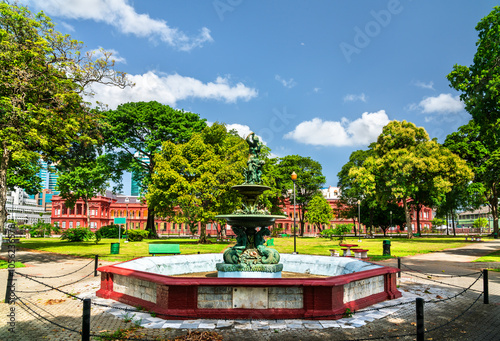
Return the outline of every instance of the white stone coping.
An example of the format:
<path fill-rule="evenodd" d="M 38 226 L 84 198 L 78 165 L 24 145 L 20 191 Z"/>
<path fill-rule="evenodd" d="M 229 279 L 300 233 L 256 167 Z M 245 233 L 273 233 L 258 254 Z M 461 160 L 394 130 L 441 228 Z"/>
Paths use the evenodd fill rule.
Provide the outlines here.
<path fill-rule="evenodd" d="M 216 271 L 216 263 L 223 263 L 223 253 L 205 254 L 183 255 L 167 256 L 144 257 L 114 265 L 121 268 L 158 274 L 169 276 L 191 273 Z M 328 276 L 334 276 L 374 269 L 381 268 L 382 266 L 347 257 L 338 257 L 307 255 L 292 254 L 280 254 L 280 261 L 283 265 L 283 271 Z"/>

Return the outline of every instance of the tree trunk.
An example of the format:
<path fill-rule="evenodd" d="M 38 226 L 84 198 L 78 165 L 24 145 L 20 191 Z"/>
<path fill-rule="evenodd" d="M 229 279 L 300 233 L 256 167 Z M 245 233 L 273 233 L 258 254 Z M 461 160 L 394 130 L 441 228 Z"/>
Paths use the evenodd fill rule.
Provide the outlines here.
<path fill-rule="evenodd" d="M 416 216 L 417 222 L 416 220 L 417 228 L 417 233 L 420 237 L 421 236 L 420 219 L 420 214 L 421 208 L 420 204 L 417 204 L 416 207 Z"/>
<path fill-rule="evenodd" d="M 455 211 L 451 210 L 452 218 L 452 224 L 453 234 L 455 238 L 456 236 L 456 231 L 454 217 L 454 212 Z"/>
<path fill-rule="evenodd" d="M 493 218 L 493 233 L 496 233 L 497 238 L 499 237 L 499 233 L 498 214 L 498 199 L 496 195 L 492 195 L 494 196 L 489 200 L 492 218 Z M 493 193 L 496 194 L 496 191 Z"/>
<path fill-rule="evenodd" d="M 10 158 L 10 152 L 4 143 L 3 147 L 3 151 L 2 158 L 0 162 L 0 232 L 4 233 L 5 229 L 5 223 L 7 219 L 7 210 L 6 206 L 7 196 L 7 173 L 8 165 Z"/>
<path fill-rule="evenodd" d="M 158 239 L 158 237 L 155 224 L 155 215 L 154 208 L 152 208 L 148 207 L 148 214 L 147 221 L 146 230 L 150 231 L 149 232 L 148 238 L 151 239 Z"/>
<path fill-rule="evenodd" d="M 206 223 L 202 223 L 200 227 L 200 232 L 199 243 L 204 244 L 208 243 L 207 242 L 206 229 Z"/>
<path fill-rule="evenodd" d="M 354 235 L 357 236 L 356 221 L 355 217 L 354 219 L 353 217 L 353 225 Z"/>
<path fill-rule="evenodd" d="M 405 214 L 406 223 L 407 227 L 407 235 L 408 239 L 414 238 L 413 237 L 413 230 L 411 224 L 411 215 L 409 209 L 408 203 L 406 198 L 403 198 L 403 203 Z"/>

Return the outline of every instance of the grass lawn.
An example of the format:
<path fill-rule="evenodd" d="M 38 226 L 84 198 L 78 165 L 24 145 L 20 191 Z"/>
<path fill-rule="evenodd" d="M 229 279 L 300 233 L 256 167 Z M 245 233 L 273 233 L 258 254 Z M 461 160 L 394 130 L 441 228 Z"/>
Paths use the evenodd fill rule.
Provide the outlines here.
<path fill-rule="evenodd" d="M 9 262 L 5 260 L 1 259 L 0 260 L 0 269 L 7 269 L 8 267 Z M 15 262 L 15 268 L 18 268 L 25 267 L 25 265 L 23 263 L 19 262 Z"/>
<path fill-rule="evenodd" d="M 19 247 L 36 250 L 52 252 L 90 258 L 97 254 L 102 259 L 113 261 L 123 261 L 137 257 L 148 256 L 148 243 L 165 243 L 180 244 L 181 254 L 214 253 L 220 253 L 236 243 L 234 239 L 230 242 L 217 242 L 211 238 L 212 243 L 203 245 L 192 239 L 180 239 L 172 238 L 157 240 L 146 240 L 139 242 L 131 242 L 127 243 L 121 242 L 119 255 L 110 255 L 111 243 L 117 243 L 119 239 L 103 239 L 96 245 L 94 241 L 82 242 L 74 242 L 62 241 L 57 238 L 33 238 L 29 239 L 22 239 Z M 433 252 L 467 245 L 463 237 L 425 237 L 412 239 L 400 238 L 387 238 L 391 243 L 391 257 L 398 257 Z M 326 238 L 296 238 L 296 249 L 301 254 L 321 255 L 330 256 L 329 248 L 340 250 L 339 241 Z M 368 249 L 368 256 L 375 260 L 387 258 L 383 256 L 383 239 L 366 239 L 348 238 L 344 243 L 357 244 L 362 248 Z M 294 249 L 294 240 L 292 236 L 283 238 L 274 238 L 274 248 L 281 253 L 292 253 Z"/>
<path fill-rule="evenodd" d="M 500 262 L 500 250 L 493 252 L 485 256 L 481 257 L 474 261 L 475 262 Z"/>

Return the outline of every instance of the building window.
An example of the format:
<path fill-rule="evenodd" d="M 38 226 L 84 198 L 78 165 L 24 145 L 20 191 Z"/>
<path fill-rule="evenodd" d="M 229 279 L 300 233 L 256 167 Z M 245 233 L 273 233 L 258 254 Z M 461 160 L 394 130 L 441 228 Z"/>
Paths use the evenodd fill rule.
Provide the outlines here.
<path fill-rule="evenodd" d="M 80 227 L 80 222 L 78 222 L 80 221 L 76 222 L 76 227 Z"/>
<path fill-rule="evenodd" d="M 69 228 L 73 228 L 73 223 L 71 220 L 69 223 Z"/>
<path fill-rule="evenodd" d="M 62 228 L 65 229 L 66 227 L 66 223 L 64 220 L 62 223 Z"/>

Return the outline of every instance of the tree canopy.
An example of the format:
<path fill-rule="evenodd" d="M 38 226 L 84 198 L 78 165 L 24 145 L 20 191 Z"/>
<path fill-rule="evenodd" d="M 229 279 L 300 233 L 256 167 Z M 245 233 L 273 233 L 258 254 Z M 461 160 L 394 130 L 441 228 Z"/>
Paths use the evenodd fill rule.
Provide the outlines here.
<path fill-rule="evenodd" d="M 205 120 L 200 118 L 197 114 L 181 110 L 177 110 L 154 101 L 148 102 L 138 102 L 121 104 L 116 110 L 107 111 L 104 115 L 104 134 L 108 151 L 116 156 L 118 169 L 132 171 L 133 177 L 140 184 L 142 196 L 146 194 L 152 176 L 155 171 L 156 164 L 155 155 L 161 151 L 163 141 L 169 141 L 175 144 L 186 143 L 191 137 L 193 133 L 202 131 L 206 126 Z M 146 228 L 149 232 L 149 238 L 157 238 L 154 220 L 155 214 L 155 205 L 148 200 L 148 218 Z"/>
<path fill-rule="evenodd" d="M 324 184 L 326 180 L 322 173 L 322 167 L 320 163 L 310 158 L 297 155 L 290 155 L 279 159 L 276 165 L 274 175 L 276 183 L 276 187 L 280 190 L 283 197 L 288 198 L 293 202 L 293 182 L 290 175 L 294 172 L 297 174 L 296 187 L 296 203 L 298 207 L 300 227 L 300 234 L 302 237 L 304 233 L 305 217 L 307 206 L 312 199 L 318 192 Z"/>
<path fill-rule="evenodd" d="M 311 200 L 307 206 L 305 214 L 305 220 L 318 228 L 320 232 L 323 230 L 323 225 L 329 226 L 331 222 L 334 218 L 333 210 L 330 205 L 330 204 L 323 196 L 319 191 Z"/>
<path fill-rule="evenodd" d="M 349 175 L 368 197 L 375 197 L 377 203 L 383 207 L 389 203 L 401 203 L 404 207 L 409 238 L 412 237 L 410 206 L 410 202 L 425 199 L 424 203 L 436 205 L 443 201 L 446 193 L 450 191 L 453 185 L 464 183 L 472 179 L 472 173 L 463 160 L 448 150 L 429 138 L 424 129 L 416 127 L 413 123 L 402 121 L 391 121 L 383 130 L 376 143 L 371 146 L 373 154 L 366 159 L 361 166 L 354 166 L 349 171 Z"/>
<path fill-rule="evenodd" d="M 243 170 L 246 165 L 248 153 L 248 147 L 246 143 L 241 137 L 227 132 L 224 125 L 215 123 L 199 133 L 194 133 L 190 140 L 185 143 L 175 144 L 169 141 L 163 142 L 161 151 L 156 154 L 155 161 L 156 167 L 151 179 L 146 196 L 148 203 L 154 206 L 158 215 L 179 222 L 187 223 L 193 232 L 196 228 L 200 222 L 200 243 L 206 243 L 206 223 L 218 222 L 216 216 L 220 214 L 228 214 L 235 210 L 241 202 L 240 195 L 230 187 L 244 183 Z M 219 222 L 225 224 L 225 220 Z"/>
<path fill-rule="evenodd" d="M 1 155 L 0 166 L 0 227 L 2 227 L 6 218 L 5 206 L 8 174 L 11 184 L 19 180 L 17 184 L 24 188 L 34 187 L 32 181 L 40 181 L 28 171 L 36 158 L 42 157 L 47 160 L 54 159 L 54 155 L 62 155 L 74 140 L 87 138 L 82 132 L 85 126 L 92 126 L 98 118 L 88 107 L 81 97 L 92 83 L 98 82 L 112 84 L 123 87 L 129 85 L 124 73 L 115 71 L 111 54 L 105 53 L 103 58 L 97 59 L 90 53 L 82 53 L 82 43 L 56 31 L 51 20 L 42 13 L 34 15 L 25 7 L 1 2 L 0 7 L 0 150 Z M 30 161 L 20 163 L 22 159 Z"/>

